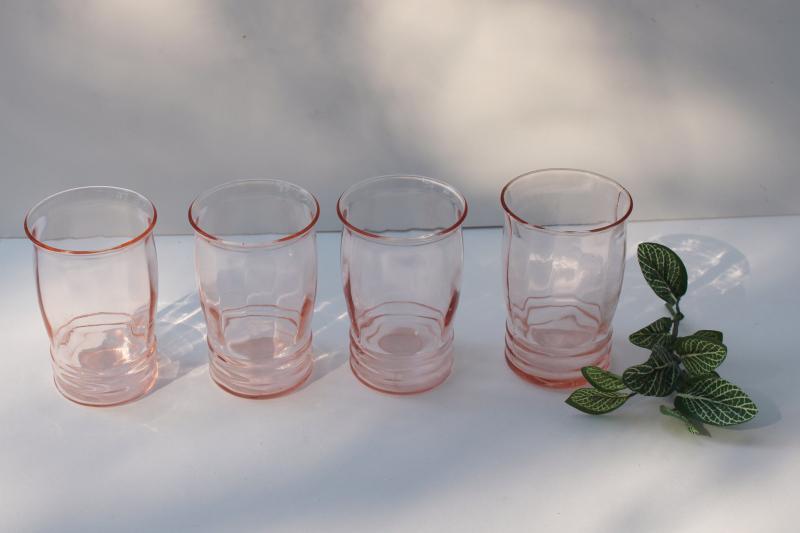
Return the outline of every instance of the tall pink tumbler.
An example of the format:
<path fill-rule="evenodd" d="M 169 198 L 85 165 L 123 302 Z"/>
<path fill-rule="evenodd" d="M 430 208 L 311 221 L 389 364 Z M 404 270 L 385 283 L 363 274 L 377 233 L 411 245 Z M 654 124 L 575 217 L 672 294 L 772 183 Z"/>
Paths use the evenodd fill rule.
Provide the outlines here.
<path fill-rule="evenodd" d="M 201 305 L 206 319 L 211 378 L 228 392 L 244 397 L 261 398 L 279 395 L 299 387 L 312 372 L 312 340 L 311 321 L 316 294 L 317 264 L 315 225 L 319 216 L 319 205 L 312 194 L 296 185 L 275 179 L 233 181 L 204 192 L 189 207 L 189 220 L 195 231 L 195 263 Z"/>
<path fill-rule="evenodd" d="M 626 236 L 626 221 L 632 210 L 632 199 L 627 190 L 613 180 L 591 172 L 569 169 L 548 169 L 527 173 L 512 180 L 502 190 L 501 203 L 505 213 L 504 238 L 504 276 L 507 311 L 505 356 L 512 369 L 530 381 L 550 387 L 570 387 L 582 383 L 581 367 L 591 365 L 607 368 L 609 364 L 612 338 L 612 320 L 618 303 L 624 271 Z"/>
<path fill-rule="evenodd" d="M 381 391 L 402 394 L 421 392 L 435 387 L 447 378 L 453 365 L 453 320 L 459 299 L 463 259 L 462 225 L 467 213 L 467 205 L 462 195 L 446 183 L 419 176 L 384 176 L 363 181 L 349 188 L 339 199 L 337 212 L 344 225 L 341 246 L 341 256 L 344 291 L 351 323 L 350 338 L 350 363 L 355 376 L 368 386 Z"/>
<path fill-rule="evenodd" d="M 156 209 L 148 199 L 133 191 L 115 187 L 93 186 L 67 190 L 44 199 L 30 210 L 25 219 L 24 227 L 27 235 L 34 245 L 34 265 L 40 308 L 50 340 L 50 349 L 55 385 L 65 397 L 78 403 L 96 406 L 108 406 L 130 401 L 146 393 L 155 382 L 157 375 L 156 339 L 154 333 L 154 317 L 157 301 L 157 267 L 156 252 L 152 233 L 156 223 Z"/>

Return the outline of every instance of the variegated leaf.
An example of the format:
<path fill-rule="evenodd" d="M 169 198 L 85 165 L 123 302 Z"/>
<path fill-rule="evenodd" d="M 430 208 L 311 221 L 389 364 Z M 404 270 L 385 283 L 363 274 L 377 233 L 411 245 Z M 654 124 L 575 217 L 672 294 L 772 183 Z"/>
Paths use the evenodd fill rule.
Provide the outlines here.
<path fill-rule="evenodd" d="M 714 330 L 699 330 L 690 336 L 722 344 L 723 340 L 723 336 L 722 332 Z"/>
<path fill-rule="evenodd" d="M 629 336 L 630 343 L 643 348 L 649 349 L 653 348 L 656 344 L 663 344 L 669 339 L 673 320 L 668 317 L 662 317 L 647 326 L 637 331 Z"/>
<path fill-rule="evenodd" d="M 660 409 L 661 413 L 667 416 L 673 417 L 681 421 L 685 424 L 687 430 L 694 435 L 708 434 L 702 430 L 700 424 L 696 422 L 676 409 L 661 404 Z"/>
<path fill-rule="evenodd" d="M 667 396 L 676 389 L 680 373 L 680 369 L 677 363 L 672 357 L 667 348 L 656 344 L 649 359 L 644 363 L 630 367 L 623 373 L 623 383 L 631 390 L 646 396 Z"/>
<path fill-rule="evenodd" d="M 698 381 L 712 377 L 720 378 L 719 374 L 715 371 L 710 372 L 705 374 L 694 376 L 689 375 L 687 371 L 682 371 L 679 377 L 678 384 L 676 390 L 681 391 L 687 390 L 690 386 Z"/>
<path fill-rule="evenodd" d="M 688 277 L 684 264 L 675 252 L 665 246 L 655 243 L 644 242 L 638 245 L 637 254 L 640 267 L 645 279 L 653 290 L 661 299 L 670 304 L 675 304 L 686 293 Z"/>
<path fill-rule="evenodd" d="M 566 403 L 571 406 L 585 413 L 595 415 L 604 414 L 621 407 L 630 395 L 603 391 L 592 388 L 582 388 L 576 390 L 567 398 Z"/>
<path fill-rule="evenodd" d="M 686 369 L 691 376 L 697 376 L 709 373 L 715 370 L 725 359 L 727 352 L 727 347 L 723 344 L 699 338 L 694 336 L 679 338 L 674 345 L 674 349 Z"/>
<path fill-rule="evenodd" d="M 710 377 L 691 384 L 687 390 L 678 392 L 675 402 L 676 408 L 683 412 L 688 413 L 706 423 L 719 426 L 728 426 L 743 423 L 753 418 L 758 412 L 758 408 L 745 392 L 735 385 L 721 378 Z"/>
<path fill-rule="evenodd" d="M 617 392 L 625 389 L 626 387 L 621 377 L 608 371 L 595 366 L 582 367 L 581 371 L 585 379 L 595 388 L 607 392 Z"/>

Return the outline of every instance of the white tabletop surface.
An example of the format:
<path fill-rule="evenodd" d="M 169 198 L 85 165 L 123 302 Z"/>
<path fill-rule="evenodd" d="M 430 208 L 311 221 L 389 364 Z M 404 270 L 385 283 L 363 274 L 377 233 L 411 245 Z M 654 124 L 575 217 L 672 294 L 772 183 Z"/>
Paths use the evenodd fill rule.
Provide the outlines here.
<path fill-rule="evenodd" d="M 711 428 L 711 438 L 690 436 L 679 423 L 658 413 L 659 399 L 638 397 L 614 414 L 598 417 L 581 414 L 562 403 L 567 393 L 537 388 L 511 373 L 503 359 L 504 308 L 501 291 L 500 229 L 466 230 L 463 293 L 456 320 L 456 365 L 449 379 L 434 391 L 406 398 L 381 394 L 364 387 L 351 374 L 347 361 L 347 317 L 340 284 L 337 234 L 319 234 L 320 276 L 314 325 L 315 369 L 310 382 L 287 397 L 249 401 L 223 392 L 208 377 L 203 321 L 195 292 L 191 236 L 157 238 L 160 275 L 158 330 L 161 375 L 153 391 L 135 403 L 107 409 L 81 407 L 62 398 L 52 384 L 47 339 L 36 303 L 29 242 L 0 239 L 0 319 L 3 351 L 0 393 L 0 531 L 434 531 L 764 532 L 797 530 L 797 498 L 800 493 L 800 349 L 798 343 L 800 288 L 800 216 L 637 223 L 630 225 L 627 273 L 616 319 L 613 370 L 645 360 L 647 353 L 629 344 L 626 335 L 661 315 L 664 307 L 645 284 L 634 259 L 636 243 L 651 239 L 673 246 L 683 256 L 690 274 L 689 291 L 683 302 L 685 331 L 702 328 L 723 330 L 730 353 L 720 372 L 749 392 L 762 410 L 756 419 L 736 429 Z"/>

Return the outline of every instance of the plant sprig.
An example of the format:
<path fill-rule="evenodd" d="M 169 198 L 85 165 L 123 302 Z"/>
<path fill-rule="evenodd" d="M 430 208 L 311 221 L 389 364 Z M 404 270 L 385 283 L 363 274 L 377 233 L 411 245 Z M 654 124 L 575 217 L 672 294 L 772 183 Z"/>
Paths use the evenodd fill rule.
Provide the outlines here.
<path fill-rule="evenodd" d="M 700 330 L 689 336 L 679 337 L 679 326 L 684 317 L 680 308 L 680 301 L 687 291 L 688 279 L 686 268 L 677 254 L 667 247 L 656 243 L 644 242 L 637 247 L 637 258 L 645 279 L 656 295 L 664 301 L 671 316 L 660 318 L 630 335 L 629 339 L 634 345 L 650 350 L 650 356 L 645 362 L 628 368 L 620 376 L 598 367 L 590 366 L 582 368 L 582 375 L 592 387 L 576 389 L 565 402 L 584 413 L 599 415 L 614 411 L 636 395 L 663 397 L 673 396 L 673 406 L 661 405 L 660 412 L 683 422 L 690 433 L 709 435 L 703 424 L 727 427 L 751 420 L 758 412 L 757 406 L 740 388 L 720 377 L 716 370 L 727 357 L 727 349 L 721 332 L 713 330 Z"/>

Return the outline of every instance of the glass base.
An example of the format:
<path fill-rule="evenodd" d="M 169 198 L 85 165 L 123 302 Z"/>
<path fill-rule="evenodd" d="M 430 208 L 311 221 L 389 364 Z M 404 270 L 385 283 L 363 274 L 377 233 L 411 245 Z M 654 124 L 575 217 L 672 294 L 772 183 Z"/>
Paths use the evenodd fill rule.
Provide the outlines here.
<path fill-rule="evenodd" d="M 364 384 L 377 391 L 394 394 L 414 394 L 431 390 L 444 382 L 451 373 L 453 362 L 452 336 L 441 346 L 435 349 L 408 353 L 378 353 L 365 350 L 350 331 L 350 366 L 355 376 Z M 401 331 L 395 331 L 385 336 L 381 345 L 401 348 L 406 345 L 417 346 L 420 336 L 409 334 L 408 343 L 403 340 Z"/>
<path fill-rule="evenodd" d="M 209 372 L 215 383 L 227 392 L 241 397 L 253 399 L 264 399 L 284 395 L 300 387 L 312 374 L 311 337 L 304 345 L 289 355 L 275 358 L 270 355 L 264 355 L 264 362 L 245 361 L 228 357 L 209 348 Z"/>
<path fill-rule="evenodd" d="M 156 382 L 158 375 L 158 364 L 154 345 L 148 353 L 130 364 L 121 364 L 117 361 L 106 369 L 96 368 L 82 368 L 78 370 L 53 363 L 54 383 L 59 392 L 67 399 L 82 405 L 97 407 L 109 407 L 131 402 L 147 394 Z M 92 355 L 98 359 L 97 354 L 98 350 L 94 349 Z M 104 358 L 113 361 L 113 356 Z"/>
<path fill-rule="evenodd" d="M 595 366 L 605 369 L 609 368 L 612 334 L 610 330 L 607 335 L 588 345 L 581 345 L 578 350 L 570 352 L 563 349 L 556 351 L 547 349 L 516 338 L 507 329 L 505 344 L 505 357 L 508 364 L 515 373 L 528 381 L 541 386 L 553 388 L 572 388 L 587 384 L 580 370 L 585 366 Z"/>

